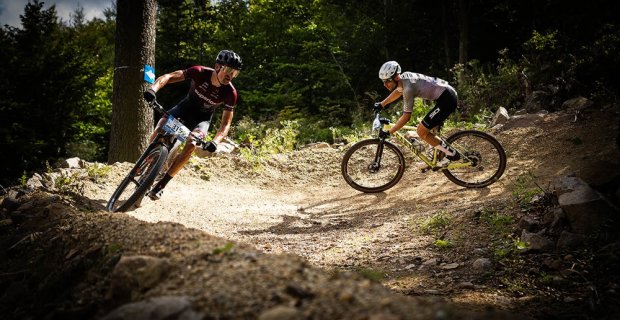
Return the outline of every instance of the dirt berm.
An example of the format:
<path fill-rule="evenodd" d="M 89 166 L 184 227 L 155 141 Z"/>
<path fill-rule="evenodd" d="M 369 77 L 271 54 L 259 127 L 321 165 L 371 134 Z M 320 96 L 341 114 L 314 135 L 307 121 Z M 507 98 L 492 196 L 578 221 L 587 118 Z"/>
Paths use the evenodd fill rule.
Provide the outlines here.
<path fill-rule="evenodd" d="M 617 204 L 620 151 L 616 141 L 619 132 L 617 108 L 593 106 L 579 114 L 564 112 L 514 117 L 502 128 L 492 132 L 504 146 L 508 155 L 508 168 L 499 182 L 481 190 L 457 187 L 438 172 L 424 172 L 411 156 L 402 182 L 382 194 L 362 194 L 349 187 L 341 178 L 339 163 L 347 146 L 315 145 L 290 153 L 273 156 L 258 165 L 236 154 L 194 159 L 168 186 L 161 201 L 144 200 L 142 207 L 126 213 L 108 213 L 103 208 L 116 186 L 132 166 L 122 162 L 107 167 L 83 162 L 83 168 L 61 169 L 40 175 L 42 185 L 32 191 L 17 186 L 4 193 L 0 218 L 0 313 L 3 319 L 232 319 L 244 318 L 277 319 L 585 319 L 618 317 L 619 249 L 616 232 L 604 228 L 569 250 L 553 248 L 536 252 L 516 250 L 526 220 L 533 223 L 526 228 L 554 242 L 559 223 L 550 228 L 544 218 L 557 209 L 552 190 L 555 178 L 571 175 L 579 177 Z M 433 228 L 430 221 L 444 221 Z"/>

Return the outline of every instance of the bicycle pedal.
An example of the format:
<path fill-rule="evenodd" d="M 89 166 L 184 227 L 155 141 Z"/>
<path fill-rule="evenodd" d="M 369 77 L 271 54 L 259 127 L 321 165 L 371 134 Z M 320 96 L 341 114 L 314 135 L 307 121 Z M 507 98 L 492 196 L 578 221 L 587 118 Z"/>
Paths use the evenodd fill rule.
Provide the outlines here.
<path fill-rule="evenodd" d="M 422 174 L 423 173 L 425 173 L 432 169 L 432 167 L 428 166 L 427 166 L 421 169 Z"/>

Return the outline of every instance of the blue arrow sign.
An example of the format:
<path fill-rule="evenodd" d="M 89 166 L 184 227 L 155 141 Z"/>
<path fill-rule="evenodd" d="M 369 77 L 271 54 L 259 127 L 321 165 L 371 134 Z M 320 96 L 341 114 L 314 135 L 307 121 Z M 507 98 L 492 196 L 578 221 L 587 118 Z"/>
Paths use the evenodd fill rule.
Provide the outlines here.
<path fill-rule="evenodd" d="M 155 79 L 155 72 L 154 68 L 149 65 L 145 65 L 144 68 L 144 80 L 149 83 L 152 84 L 154 83 Z"/>

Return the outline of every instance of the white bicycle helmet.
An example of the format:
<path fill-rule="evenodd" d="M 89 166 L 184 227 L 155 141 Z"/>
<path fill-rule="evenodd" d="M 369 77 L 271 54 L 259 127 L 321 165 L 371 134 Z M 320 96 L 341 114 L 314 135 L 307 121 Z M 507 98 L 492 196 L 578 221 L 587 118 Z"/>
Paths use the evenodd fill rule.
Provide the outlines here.
<path fill-rule="evenodd" d="M 395 61 L 389 61 L 384 63 L 381 67 L 379 71 L 379 78 L 382 80 L 388 80 L 392 78 L 396 73 L 400 74 L 401 72 L 401 68 L 399 64 Z"/>

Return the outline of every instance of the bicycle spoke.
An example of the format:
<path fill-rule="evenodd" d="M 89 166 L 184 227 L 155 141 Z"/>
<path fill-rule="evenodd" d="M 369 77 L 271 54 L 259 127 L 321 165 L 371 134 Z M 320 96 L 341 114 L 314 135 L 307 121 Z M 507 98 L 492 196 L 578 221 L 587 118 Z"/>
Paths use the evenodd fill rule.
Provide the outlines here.
<path fill-rule="evenodd" d="M 401 154 L 398 153 L 396 148 L 392 145 L 385 144 L 382 152 L 378 154 L 379 142 L 371 140 L 352 147 L 351 152 L 343 160 L 343 173 L 348 183 L 355 188 L 361 191 L 368 192 L 377 192 L 385 190 L 394 185 L 401 177 L 404 170 L 404 161 Z"/>
<path fill-rule="evenodd" d="M 471 166 L 452 168 L 443 172 L 454 182 L 467 187 L 479 187 L 488 185 L 498 180 L 505 168 L 505 153 L 497 141 L 490 136 L 478 133 L 469 133 L 465 132 L 461 134 L 457 134 L 451 139 L 450 144 L 462 153 L 462 161 L 471 163 Z"/>
<path fill-rule="evenodd" d="M 107 206 L 108 210 L 113 211 L 126 211 L 135 203 L 139 203 L 141 198 L 147 191 L 158 173 L 166 158 L 168 150 L 161 147 L 151 151 L 149 155 L 140 163 L 139 167 L 133 169 L 130 173 L 121 183 L 110 200 Z"/>

